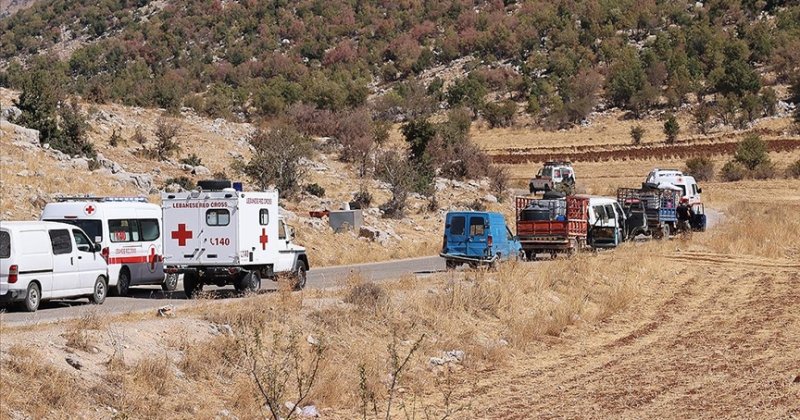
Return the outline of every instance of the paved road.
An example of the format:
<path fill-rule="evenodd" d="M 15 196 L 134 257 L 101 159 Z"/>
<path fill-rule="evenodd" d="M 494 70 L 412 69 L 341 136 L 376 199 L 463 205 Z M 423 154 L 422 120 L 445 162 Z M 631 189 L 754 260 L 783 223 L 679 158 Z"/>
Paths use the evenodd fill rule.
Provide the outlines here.
<path fill-rule="evenodd" d="M 67 301 L 44 302 L 36 313 L 28 313 L 13 309 L 6 313 L 0 314 L 0 324 L 9 326 L 41 323 L 76 318 L 82 316 L 88 308 L 96 308 L 102 313 L 116 314 L 153 309 L 169 304 L 178 306 L 190 303 L 182 291 L 164 292 L 157 286 L 132 288 L 130 297 L 108 297 L 102 305 L 96 307 L 88 304 L 87 299 Z M 397 278 L 407 274 L 423 275 L 445 270 L 444 262 L 440 257 L 435 256 L 376 263 L 320 268 L 309 270 L 307 288 L 325 288 L 337 286 L 340 281 L 345 279 L 353 272 L 358 272 L 367 280 L 378 281 Z M 205 290 L 213 290 L 219 298 L 235 298 L 235 293 L 232 286 L 220 289 L 206 286 Z M 268 281 L 262 281 L 262 291 L 276 290 L 275 283 Z M 179 283 L 178 291 L 183 288 Z"/>
<path fill-rule="evenodd" d="M 308 274 L 308 288 L 322 288 L 335 287 L 352 272 L 359 272 L 365 279 L 376 281 L 395 279 L 407 274 L 424 275 L 444 270 L 444 262 L 440 257 L 435 256 L 376 263 L 321 268 L 311 270 Z M 132 288 L 130 297 L 109 297 L 102 306 L 97 307 L 100 312 L 109 313 L 123 313 L 153 309 L 169 304 L 178 306 L 190 303 L 182 291 L 168 293 L 162 292 L 158 286 Z M 95 308 L 88 304 L 86 299 L 74 301 L 60 301 L 43 303 L 39 310 L 32 314 L 13 310 L 7 313 L 0 314 L 0 322 L 4 325 L 13 325 L 32 324 L 80 317 L 89 308 Z M 706 208 L 709 229 L 724 221 L 724 214 L 718 211 Z M 206 290 L 213 290 L 216 296 L 222 298 L 235 298 L 235 293 L 230 285 L 226 288 L 206 287 Z M 262 291 L 275 290 L 275 283 L 265 280 L 262 284 Z M 178 291 L 183 288 L 179 283 Z"/>

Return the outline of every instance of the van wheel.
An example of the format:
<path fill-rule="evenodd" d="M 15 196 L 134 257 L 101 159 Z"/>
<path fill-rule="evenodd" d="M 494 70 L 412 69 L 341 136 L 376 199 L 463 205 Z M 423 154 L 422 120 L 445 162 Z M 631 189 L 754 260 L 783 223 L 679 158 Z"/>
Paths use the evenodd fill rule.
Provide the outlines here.
<path fill-rule="evenodd" d="M 166 274 L 164 281 L 161 285 L 163 291 L 171 292 L 176 290 L 178 281 L 178 274 Z"/>
<path fill-rule="evenodd" d="M 121 296 L 127 296 L 129 292 L 130 280 L 130 275 L 127 269 L 123 268 L 120 272 L 118 278 L 117 284 L 114 291 L 116 295 Z"/>
<path fill-rule="evenodd" d="M 202 287 L 203 285 L 199 283 L 199 279 L 197 273 L 184 273 L 183 288 L 187 298 L 190 299 L 196 297 L 197 293 L 202 291 Z"/>
<path fill-rule="evenodd" d="M 105 300 L 107 293 L 107 285 L 106 281 L 103 276 L 98 276 L 95 282 L 92 295 L 89 296 L 90 302 L 94 304 L 102 304 Z"/>
<path fill-rule="evenodd" d="M 295 281 L 294 286 L 294 290 L 301 290 L 306 287 L 307 277 L 307 271 L 305 263 L 301 260 L 298 260 L 294 272 L 294 279 Z"/>
<path fill-rule="evenodd" d="M 41 299 L 41 294 L 40 287 L 35 283 L 30 283 L 27 289 L 26 296 L 24 302 L 23 301 L 24 309 L 28 312 L 34 312 L 38 309 Z"/>

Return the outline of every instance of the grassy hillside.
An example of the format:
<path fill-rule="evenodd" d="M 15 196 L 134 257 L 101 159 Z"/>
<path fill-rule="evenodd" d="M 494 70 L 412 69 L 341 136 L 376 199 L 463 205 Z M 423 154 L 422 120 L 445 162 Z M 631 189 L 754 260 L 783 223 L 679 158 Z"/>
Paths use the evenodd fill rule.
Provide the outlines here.
<path fill-rule="evenodd" d="M 96 102 L 113 101 L 131 105 L 161 107 L 176 110 L 185 105 L 210 115 L 248 119 L 282 114 L 289 105 L 300 102 L 331 110 L 360 106 L 385 83 L 396 83 L 378 111 L 418 110 L 430 102 L 445 102 L 450 106 L 467 105 L 496 125 L 507 125 L 519 105 L 554 128 L 579 122 L 600 105 L 619 105 L 639 115 L 651 109 L 684 104 L 695 94 L 721 93 L 746 106 L 754 106 L 754 96 L 774 97 L 774 92 L 764 92 L 761 74 L 769 74 L 767 83 L 789 79 L 797 67 L 800 44 L 800 6 L 790 1 L 707 1 L 701 7 L 693 1 L 622 0 L 562 1 L 331 1 L 304 0 L 293 2 L 236 1 L 58 0 L 41 2 L 0 21 L 0 57 L 5 67 L 0 83 L 9 86 L 21 85 L 24 73 L 19 66 L 42 66 L 64 80 L 70 91 Z M 432 70 L 466 57 L 455 78 L 446 84 Z M 421 92 L 411 82 L 422 76 L 426 85 Z M 515 103 L 486 103 L 511 98 Z"/>

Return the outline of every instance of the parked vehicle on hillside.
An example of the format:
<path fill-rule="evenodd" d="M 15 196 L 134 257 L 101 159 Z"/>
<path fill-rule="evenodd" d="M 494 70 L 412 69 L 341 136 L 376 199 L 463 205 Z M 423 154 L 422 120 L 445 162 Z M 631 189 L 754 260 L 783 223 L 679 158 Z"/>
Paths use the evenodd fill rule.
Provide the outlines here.
<path fill-rule="evenodd" d="M 663 188 L 619 188 L 617 192 L 617 202 L 622 206 L 629 217 L 638 221 L 643 221 L 641 230 L 635 233 L 650 236 L 656 239 L 660 239 L 668 237 L 675 231 L 677 223 L 677 208 L 680 198 L 681 189 L 668 185 Z"/>
<path fill-rule="evenodd" d="M 572 253 L 587 246 L 589 197 L 583 196 L 571 196 L 564 198 L 551 200 L 547 199 L 536 199 L 525 197 L 516 197 L 516 221 L 517 235 L 524 251 L 527 260 L 534 260 L 539 253 L 545 253 L 554 256 L 560 252 Z"/>
<path fill-rule="evenodd" d="M 680 198 L 686 197 L 691 204 L 697 203 L 701 202 L 701 198 L 702 188 L 699 187 L 694 177 L 686 175 L 681 171 L 673 169 L 661 169 L 655 168 L 647 176 L 645 183 L 654 188 L 664 188 L 666 183 L 680 189 L 681 194 Z"/>
<path fill-rule="evenodd" d="M 446 213 L 442 250 L 440 256 L 445 259 L 447 268 L 452 269 L 462 264 L 467 264 L 473 267 L 480 265 L 495 265 L 500 261 L 520 258 L 522 254 L 522 247 L 519 241 L 508 227 L 502 214 L 494 212 L 460 211 Z"/>
<path fill-rule="evenodd" d="M 109 285 L 113 293 L 122 296 L 127 295 L 131 286 L 150 285 L 161 285 L 163 289 L 169 291 L 174 290 L 177 284 L 177 275 L 165 276 L 163 268 L 161 208 L 157 204 L 148 203 L 145 197 L 87 197 L 59 197 L 56 202 L 46 204 L 40 220 L 66 223 L 82 228 L 95 243 L 101 244 L 101 254 L 107 261 L 109 268 Z"/>
<path fill-rule="evenodd" d="M 91 302 L 99 304 L 103 303 L 107 295 L 108 267 L 100 252 L 100 245 L 93 242 L 82 229 L 68 224 L 49 222 L 29 221 L 0 221 L 0 303 L 7 304 L 20 303 L 23 308 L 30 312 L 36 311 L 42 301 L 58 298 L 75 298 L 88 297 Z"/>
<path fill-rule="evenodd" d="M 588 216 L 588 226 L 587 243 L 593 248 L 613 248 L 630 239 L 631 239 L 636 226 L 635 221 L 629 223 L 627 215 L 623 209 L 614 198 L 591 196 L 589 199 Z"/>
<path fill-rule="evenodd" d="M 529 183 L 529 190 L 532 195 L 539 191 L 546 192 L 554 190 L 560 184 L 565 184 L 566 189 L 573 190 L 576 181 L 575 174 L 570 162 L 560 161 L 547 161 L 538 172 L 536 176 L 531 179 Z"/>
<path fill-rule="evenodd" d="M 292 243 L 293 233 L 280 216 L 278 202 L 278 191 L 246 192 L 232 188 L 230 181 L 198 181 L 199 190 L 180 193 L 162 193 L 163 222 L 165 231 L 164 250 L 165 270 L 169 273 L 184 273 L 183 286 L 187 297 L 194 297 L 207 284 L 214 284 L 220 287 L 231 284 L 239 291 L 255 291 L 261 288 L 261 279 L 267 278 L 277 280 L 277 275 L 283 273 L 294 277 L 296 290 L 305 287 L 307 271 L 310 267 L 305 248 Z"/>

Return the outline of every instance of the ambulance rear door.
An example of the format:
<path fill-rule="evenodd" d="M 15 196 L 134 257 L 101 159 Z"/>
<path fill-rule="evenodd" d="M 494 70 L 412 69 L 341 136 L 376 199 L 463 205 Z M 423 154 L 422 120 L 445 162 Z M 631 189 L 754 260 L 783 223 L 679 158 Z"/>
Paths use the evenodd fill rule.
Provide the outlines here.
<path fill-rule="evenodd" d="M 209 266 L 222 265 L 237 265 L 239 262 L 237 254 L 237 231 L 239 212 L 236 199 L 209 199 L 210 206 L 200 214 L 201 218 L 200 223 L 201 227 L 198 237 L 200 244 L 199 261 L 201 265 Z"/>
<path fill-rule="evenodd" d="M 206 205 L 205 200 L 179 197 L 172 199 L 162 196 L 163 230 L 163 245 L 164 265 L 170 266 L 183 265 L 193 265 L 198 264 L 201 250 L 201 244 L 200 240 L 204 223 Z"/>

